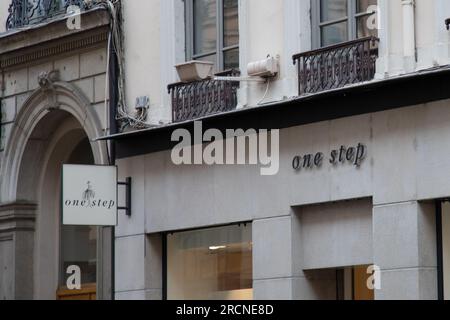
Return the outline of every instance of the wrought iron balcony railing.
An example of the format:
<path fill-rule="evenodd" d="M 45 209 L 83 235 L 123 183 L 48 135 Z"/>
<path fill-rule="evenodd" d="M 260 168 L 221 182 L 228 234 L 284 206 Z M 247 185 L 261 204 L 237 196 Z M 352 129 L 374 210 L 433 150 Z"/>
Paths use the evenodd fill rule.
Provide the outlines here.
<path fill-rule="evenodd" d="M 178 122 L 196 119 L 212 114 L 234 110 L 237 105 L 237 90 L 239 87 L 239 82 L 231 81 L 217 81 L 212 79 L 187 83 L 175 83 L 168 86 L 169 93 L 171 94 L 172 106 L 172 122 Z M 217 76 L 238 76 L 240 73 L 236 70 L 231 70 L 217 74 Z"/>
<path fill-rule="evenodd" d="M 40 23 L 53 18 L 67 14 L 67 9 L 71 6 L 77 6 L 82 11 L 88 9 L 100 1 L 94 0 L 89 1 L 83 0 L 12 0 L 8 12 L 9 13 L 6 24 L 6 29 L 9 30 Z"/>
<path fill-rule="evenodd" d="M 378 56 L 378 43 L 379 39 L 375 37 L 368 37 L 359 39 L 298 54 L 293 56 L 294 62 L 298 68 L 299 95 L 309 94 L 342 87 L 351 84 L 372 80 L 375 74 L 375 63 Z"/>

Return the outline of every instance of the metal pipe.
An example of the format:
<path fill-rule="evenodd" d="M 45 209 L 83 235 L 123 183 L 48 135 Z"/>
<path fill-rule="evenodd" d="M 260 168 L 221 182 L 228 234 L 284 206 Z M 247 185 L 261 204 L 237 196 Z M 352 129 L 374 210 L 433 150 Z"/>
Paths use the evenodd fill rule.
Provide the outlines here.
<path fill-rule="evenodd" d="M 403 20 L 403 52 L 405 57 L 413 57 L 415 62 L 416 51 L 415 28 L 415 0 L 402 0 Z"/>

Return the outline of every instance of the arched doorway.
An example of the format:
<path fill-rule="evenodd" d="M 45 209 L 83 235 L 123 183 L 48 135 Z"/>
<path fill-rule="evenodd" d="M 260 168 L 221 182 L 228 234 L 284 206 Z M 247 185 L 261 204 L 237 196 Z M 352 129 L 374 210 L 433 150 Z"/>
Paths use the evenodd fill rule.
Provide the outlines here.
<path fill-rule="evenodd" d="M 97 242 L 98 228 L 91 226 L 67 226 L 61 225 L 60 227 L 59 274 L 59 288 L 57 292 L 57 298 L 61 300 L 74 299 L 92 300 L 96 298 L 97 268 Z M 93 157 L 91 147 L 89 141 L 86 137 L 75 147 L 66 163 L 71 164 L 75 164 L 90 165 L 95 163 Z M 79 290 L 68 290 L 66 285 L 70 274 L 66 272 L 70 267 L 75 265 L 79 267 L 81 271 L 81 280 L 82 288 Z"/>
<path fill-rule="evenodd" d="M 96 297 L 97 261 L 97 228 L 89 227 L 62 226 L 60 208 L 61 172 L 62 164 L 95 164 L 90 143 L 84 131 L 76 120 L 69 113 L 58 111 L 52 113 L 61 113 L 58 117 L 59 126 L 51 134 L 42 164 L 43 165 L 37 191 L 38 213 L 36 221 L 37 230 L 35 242 L 35 281 L 36 285 L 35 292 L 35 297 L 66 299 L 91 299 Z M 72 265 L 79 266 L 81 271 L 82 289 L 78 291 L 66 290 L 67 268 Z M 48 118 L 40 120 L 45 124 L 49 123 Z M 29 140 L 30 148 L 33 149 L 33 140 Z M 35 134 L 42 135 L 42 129 Z M 20 184 L 19 192 L 25 184 Z M 37 139 L 32 134 L 32 139 Z"/>
<path fill-rule="evenodd" d="M 28 296 L 37 299 L 89 299 L 96 298 L 100 291 L 100 298 L 107 296 L 108 284 L 104 280 L 109 278 L 106 274 L 110 269 L 110 258 L 106 254 L 104 238 L 108 238 L 108 233 L 104 229 L 96 228 L 61 227 L 60 205 L 61 169 L 63 163 L 84 164 L 107 164 L 107 150 L 104 144 L 91 141 L 102 133 L 99 118 L 88 101 L 78 89 L 65 82 L 54 82 L 50 90 L 43 88 L 36 91 L 25 103 L 18 116 L 5 152 L 5 160 L 2 167 L 1 200 L 17 203 L 30 203 L 35 205 L 35 215 L 34 232 L 25 249 L 33 254 L 19 257 L 18 263 L 29 266 L 26 271 L 32 270 L 32 276 L 27 275 L 31 283 L 27 286 Z M 83 288 L 78 292 L 64 290 L 66 276 L 65 271 L 68 264 L 81 266 Z"/>

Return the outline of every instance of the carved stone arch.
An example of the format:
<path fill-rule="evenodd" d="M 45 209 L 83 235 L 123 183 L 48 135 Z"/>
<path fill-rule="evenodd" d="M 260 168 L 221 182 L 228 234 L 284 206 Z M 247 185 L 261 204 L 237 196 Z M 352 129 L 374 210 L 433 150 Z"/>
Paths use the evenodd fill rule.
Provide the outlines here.
<path fill-rule="evenodd" d="M 59 246 L 58 241 L 60 224 L 59 215 L 59 168 L 62 163 L 66 162 L 81 141 L 89 141 L 92 157 L 96 164 L 108 164 L 107 148 L 105 142 L 96 142 L 92 140 L 102 134 L 102 124 L 89 99 L 76 87 L 68 82 L 57 81 L 49 75 L 41 75 L 39 79 L 40 88 L 34 91 L 25 102 L 18 113 L 7 143 L 2 161 L 0 188 L 0 204 L 10 204 L 13 216 L 25 219 L 24 213 L 26 208 L 27 230 L 26 235 L 16 241 L 20 241 L 21 254 L 16 254 L 14 264 L 18 276 L 14 283 L 16 290 L 15 296 L 24 298 L 49 299 L 55 298 L 58 284 L 59 262 Z M 104 249 L 103 236 L 106 240 L 110 235 L 99 229 L 97 252 L 109 251 Z M 97 269 L 109 273 L 108 261 L 104 260 L 99 252 Z M 100 275 L 97 284 L 100 291 L 105 285 Z M 98 297 L 102 297 L 101 291 Z"/>
<path fill-rule="evenodd" d="M 35 150 L 32 159 L 24 159 L 25 151 L 34 135 L 50 135 L 58 126 L 67 114 L 73 116 L 79 123 L 91 142 L 94 159 L 97 164 L 108 164 L 108 157 L 106 145 L 100 142 L 91 141 L 102 134 L 101 121 L 84 94 L 76 87 L 70 83 L 57 81 L 52 83 L 50 87 L 43 86 L 32 93 L 21 108 L 11 131 L 5 150 L 1 172 L 2 179 L 0 189 L 0 202 L 14 202 L 18 200 L 34 200 L 32 199 L 24 199 L 22 195 L 18 194 L 18 187 L 20 173 L 25 174 L 23 170 L 28 170 L 24 160 L 41 161 L 39 150 Z M 35 170 L 38 166 L 34 165 L 31 169 Z"/>

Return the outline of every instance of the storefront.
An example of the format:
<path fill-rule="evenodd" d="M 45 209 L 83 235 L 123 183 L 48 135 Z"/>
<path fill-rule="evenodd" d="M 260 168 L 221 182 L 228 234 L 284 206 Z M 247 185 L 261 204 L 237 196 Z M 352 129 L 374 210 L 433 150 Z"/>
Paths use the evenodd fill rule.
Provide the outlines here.
<path fill-rule="evenodd" d="M 260 165 L 176 165 L 172 162 L 170 136 L 180 126 L 194 133 L 194 123 L 180 124 L 114 136 L 120 176 L 134 178 L 133 217 L 120 217 L 116 237 L 116 298 L 178 299 L 252 298 L 257 299 L 435 299 L 441 297 L 439 287 L 448 295 L 448 260 L 446 247 L 448 243 L 446 204 L 442 206 L 442 222 L 436 219 L 440 201 L 450 196 L 450 179 L 446 176 L 450 131 L 449 99 L 415 95 L 406 100 L 398 91 L 441 87 L 449 75 L 445 72 L 425 74 L 390 83 L 382 82 L 370 85 L 364 89 L 348 88 L 313 99 L 305 99 L 249 111 L 237 111 L 223 117 L 219 116 L 203 119 L 203 130 L 237 128 L 234 123 L 245 124 L 243 129 L 279 128 L 279 171 L 276 175 L 262 176 Z M 131 265 L 119 262 L 130 259 L 138 263 Z M 320 107 L 324 112 L 319 115 L 313 110 Z M 442 225 L 442 243 L 438 230 Z"/>
<path fill-rule="evenodd" d="M 209 300 L 213 299 L 228 300 L 252 299 L 253 295 L 252 288 L 252 242 L 251 223 L 182 232 L 166 235 L 166 246 L 167 268 L 166 272 L 167 294 L 167 299 L 184 300 Z"/>

